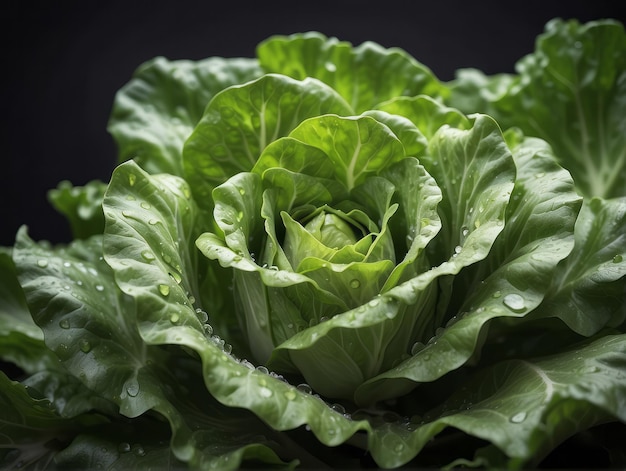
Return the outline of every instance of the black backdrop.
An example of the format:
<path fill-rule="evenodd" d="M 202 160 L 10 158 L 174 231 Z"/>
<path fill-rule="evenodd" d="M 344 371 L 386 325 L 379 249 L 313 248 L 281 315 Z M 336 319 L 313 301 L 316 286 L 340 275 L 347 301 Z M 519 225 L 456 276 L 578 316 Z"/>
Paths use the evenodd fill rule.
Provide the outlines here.
<path fill-rule="evenodd" d="M 115 92 L 126 82 L 139 64 L 157 55 L 173 59 L 198 59 L 210 56 L 253 56 L 256 44 L 270 35 L 314 30 L 357 44 L 370 39 L 387 47 L 400 46 L 430 68 L 442 81 L 453 78 L 455 68 L 476 67 L 487 73 L 513 72 L 513 65 L 519 58 L 533 50 L 535 38 L 552 17 L 574 18 L 584 21 L 610 17 L 625 22 L 620 0 L 570 1 L 458 1 L 336 0 L 309 0 L 284 2 L 206 1 L 186 1 L 110 0 L 106 2 L 67 1 L 41 2 L 37 5 L 24 1 L 2 7 L 2 42 L 4 66 L 2 93 L 2 154 L 0 166 L 0 245 L 12 245 L 17 227 L 26 223 L 32 238 L 64 243 L 71 238 L 65 220 L 47 203 L 46 192 L 64 178 L 79 186 L 93 179 L 108 180 L 116 161 L 115 145 L 105 128 Z"/>

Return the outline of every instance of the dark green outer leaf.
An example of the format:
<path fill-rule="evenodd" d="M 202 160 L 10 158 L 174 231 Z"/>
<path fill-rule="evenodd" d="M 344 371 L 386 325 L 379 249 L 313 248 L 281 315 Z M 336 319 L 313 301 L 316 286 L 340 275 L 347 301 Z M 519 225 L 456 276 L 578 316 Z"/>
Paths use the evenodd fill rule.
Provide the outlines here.
<path fill-rule="evenodd" d="M 312 32 L 287 36 L 274 36 L 259 44 L 257 54 L 261 67 L 268 72 L 284 74 L 301 80 L 307 77 L 314 77 L 329 85 L 339 92 L 358 114 L 374 108 L 376 104 L 397 96 L 410 96 L 425 94 L 435 97 L 446 92 L 430 70 L 399 48 L 386 49 L 372 42 L 366 42 L 356 47 L 335 38 L 328 38 L 321 34 Z"/>
<path fill-rule="evenodd" d="M 93 235 L 102 234 L 104 227 L 104 217 L 102 211 L 102 202 L 107 185 L 99 181 L 92 181 L 83 186 L 74 186 L 68 181 L 63 181 L 58 184 L 57 188 L 53 189 L 48 192 L 48 198 L 54 207 L 68 219 L 72 232 L 73 237 L 79 239 L 87 238 Z"/>
<path fill-rule="evenodd" d="M 486 108 L 478 111 L 492 113 L 504 128 L 519 127 L 528 135 L 542 138 L 551 145 L 560 163 L 571 171 L 581 193 L 588 197 L 597 196 L 607 198 L 626 195 L 626 87 L 626 35 L 623 24 L 613 20 L 599 20 L 581 24 L 576 20 L 555 19 L 547 24 L 544 33 L 538 37 L 535 52 L 521 59 L 516 65 L 517 74 L 510 80 L 502 80 L 501 75 L 487 80 L 486 86 L 500 91 L 495 94 L 483 94 L 487 99 Z M 457 87 L 464 87 L 463 82 L 457 82 Z M 476 75 L 467 75 L 470 80 Z"/>
<path fill-rule="evenodd" d="M 575 244 L 572 252 L 568 258 L 562 261 L 548 291 L 548 296 L 537 312 L 533 314 L 533 319 L 547 316 L 561 318 L 573 331 L 586 336 L 592 336 L 605 327 L 616 327 L 623 323 L 626 317 L 626 197 L 608 200 L 594 198 L 585 202 L 576 223 L 575 230 Z"/>
<path fill-rule="evenodd" d="M 262 73 L 255 59 L 237 58 L 225 59 L 216 57 L 197 61 L 180 60 L 170 61 L 162 57 L 157 57 L 145 63 L 137 69 L 131 81 L 117 93 L 107 128 L 117 142 L 120 162 L 135 158 L 140 166 L 151 173 L 168 173 L 183 176 L 182 153 L 183 145 L 202 116 L 204 109 L 215 94 L 232 85 L 241 84 L 259 77 Z"/>

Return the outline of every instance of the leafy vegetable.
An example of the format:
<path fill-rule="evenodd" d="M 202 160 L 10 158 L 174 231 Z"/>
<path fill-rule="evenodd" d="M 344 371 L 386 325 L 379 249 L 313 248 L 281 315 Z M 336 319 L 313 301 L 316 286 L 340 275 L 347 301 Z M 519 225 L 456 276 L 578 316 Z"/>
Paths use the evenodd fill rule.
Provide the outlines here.
<path fill-rule="evenodd" d="M 537 50 L 519 62 L 517 74 L 489 76 L 465 69 L 447 84 L 405 52 L 368 42 L 357 46 L 315 33 L 275 36 L 259 44 L 256 59 L 211 58 L 195 62 L 157 58 L 141 66 L 115 99 L 109 129 L 118 144 L 120 162 L 109 181 L 74 187 L 66 181 L 50 192 L 50 202 L 69 219 L 75 240 L 59 247 L 30 239 L 26 226 L 19 230 L 14 246 L 0 250 L 0 355 L 20 369 L 21 375 L 0 375 L 1 420 L 0 459 L 4 467 L 47 468 L 118 468 L 361 467 L 480 467 L 516 469 L 538 467 L 570 437 L 626 426 L 626 131 L 626 36 L 622 25 L 610 19 L 583 24 L 553 20 L 537 43 Z M 618 445 L 605 443 L 611 467 L 623 465 Z"/>

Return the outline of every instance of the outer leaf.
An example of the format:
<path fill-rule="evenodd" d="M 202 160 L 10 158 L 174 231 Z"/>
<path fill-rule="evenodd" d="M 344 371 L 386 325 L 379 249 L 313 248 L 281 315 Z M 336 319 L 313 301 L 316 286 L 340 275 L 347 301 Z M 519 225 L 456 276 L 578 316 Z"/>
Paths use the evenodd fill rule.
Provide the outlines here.
<path fill-rule="evenodd" d="M 134 158 L 140 166 L 151 173 L 165 172 L 177 175 L 183 175 L 182 155 L 183 145 L 200 119 L 207 104 L 214 95 L 232 85 L 241 84 L 258 77 L 262 74 L 255 59 L 237 58 L 233 59 L 213 58 L 197 61 L 180 60 L 170 61 L 162 57 L 157 57 L 145 63 L 137 69 L 131 81 L 117 93 L 108 127 L 118 146 L 120 162 Z"/>
<path fill-rule="evenodd" d="M 623 323 L 626 318 L 626 289 L 625 285 L 626 267 L 626 197 L 606 200 L 595 198 L 586 202 L 583 206 L 575 226 L 575 244 L 571 255 L 560 263 L 558 272 L 553 279 L 545 301 L 533 317 L 555 316 L 561 319 L 573 330 L 580 334 L 588 336 L 593 335 L 606 326 L 615 327 Z"/>
<path fill-rule="evenodd" d="M 30 314 L 23 291 L 18 281 L 15 266 L 9 252 L 0 251 L 0 356 L 2 360 L 11 362 L 25 372 L 29 374 L 55 367 L 57 363 L 56 357 L 44 346 L 42 330 L 35 324 Z"/>
<path fill-rule="evenodd" d="M 184 146 L 185 176 L 191 187 L 198 204 L 207 209 L 211 208 L 210 194 L 213 189 L 236 173 L 251 170 L 262 152 L 268 144 L 288 134 L 304 119 L 327 113 L 352 114 L 351 109 L 335 91 L 317 80 L 309 78 L 299 81 L 281 75 L 266 75 L 255 81 L 239 86 L 234 86 L 216 95 L 209 104 L 200 122 Z"/>
<path fill-rule="evenodd" d="M 0 371 L 0 451 L 0 464 L 3 469 L 10 469 L 26 467 L 38 462 L 50 460 L 50 451 L 72 437 L 81 430 L 105 422 L 101 417 L 85 415 L 74 419 L 63 418 L 58 415 L 48 400 L 36 398 L 29 395 L 27 388 L 18 382 L 11 381 Z"/>
<path fill-rule="evenodd" d="M 284 74 L 299 79 L 313 77 L 325 82 L 340 93 L 358 113 L 374 108 L 376 104 L 397 96 L 411 96 L 422 94 L 437 96 L 445 91 L 430 70 L 403 51 L 397 48 L 386 49 L 372 42 L 366 42 L 354 48 L 348 43 L 313 32 L 288 36 L 274 36 L 259 44 L 256 51 L 261 65 L 267 72 Z"/>
<path fill-rule="evenodd" d="M 506 127 L 518 126 L 528 135 L 540 137 L 549 142 L 562 165 L 571 171 L 580 191 L 586 196 L 613 197 L 626 195 L 626 125 L 623 117 L 626 112 L 626 35 L 623 25 L 613 20 L 594 21 L 581 25 L 576 20 L 566 21 L 556 19 L 547 24 L 544 33 L 537 40 L 535 52 L 523 58 L 516 64 L 517 74 L 506 93 L 499 94 L 491 104 L 499 123 Z"/>
<path fill-rule="evenodd" d="M 102 202 L 106 188 L 106 184 L 99 181 L 93 181 L 81 187 L 74 186 L 68 181 L 62 181 L 56 188 L 48 192 L 48 198 L 55 208 L 68 219 L 74 238 L 83 239 L 103 232 L 104 226 L 104 217 L 102 211 Z"/>
<path fill-rule="evenodd" d="M 417 454 L 429 440 L 447 427 L 452 427 L 494 444 L 509 457 L 506 463 L 484 463 L 498 468 L 504 465 L 512 469 L 525 469 L 534 467 L 554 446 L 573 434 L 609 420 L 624 420 L 626 409 L 626 369 L 626 339 L 623 334 L 600 338 L 575 350 L 568 350 L 546 358 L 530 361 L 512 360 L 498 364 L 481 372 L 458 390 L 440 407 L 429 412 L 423 419 L 421 424 L 410 424 L 410 429 L 404 432 L 401 450 L 407 448 Z M 389 426 L 390 433 L 395 429 Z"/>

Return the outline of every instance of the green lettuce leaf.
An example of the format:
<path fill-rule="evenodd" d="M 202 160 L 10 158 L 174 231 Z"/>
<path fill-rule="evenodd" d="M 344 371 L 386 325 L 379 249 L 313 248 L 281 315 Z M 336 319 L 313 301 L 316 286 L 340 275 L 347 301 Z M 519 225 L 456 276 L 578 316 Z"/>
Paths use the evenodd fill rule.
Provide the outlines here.
<path fill-rule="evenodd" d="M 48 192 L 48 199 L 56 209 L 68 219 L 73 237 L 77 239 L 84 239 L 97 234 L 102 234 L 104 227 L 104 216 L 102 212 L 102 202 L 107 185 L 103 182 L 99 181 L 92 181 L 83 186 L 74 186 L 68 181 L 63 181 L 58 184 L 57 188 L 53 189 Z"/>
<path fill-rule="evenodd" d="M 117 143 L 120 163 L 133 158 L 143 168 L 152 173 L 165 172 L 183 176 L 182 148 L 184 143 L 202 117 L 205 108 L 213 96 L 227 87 L 244 83 L 257 78 L 262 74 L 256 60 L 245 58 L 210 58 L 198 61 L 180 60 L 171 61 L 163 57 L 157 57 L 139 66 L 132 78 L 116 95 L 107 128 Z"/>
<path fill-rule="evenodd" d="M 560 163 L 571 171 L 581 194 L 590 197 L 596 196 L 607 198 L 626 195 L 623 182 L 626 177 L 626 125 L 623 117 L 626 112 L 626 33 L 622 24 L 613 20 L 599 20 L 581 24 L 575 20 L 556 19 L 547 23 L 544 33 L 537 38 L 535 51 L 516 63 L 516 73 L 511 80 L 498 76 L 487 79 L 487 89 L 497 90 L 495 93 L 485 93 L 487 108 L 469 110 L 492 113 L 504 128 L 519 127 L 526 135 L 540 137 L 551 145 Z M 473 80 L 477 74 L 465 74 L 458 77 L 454 86 L 458 89 L 465 87 L 471 94 L 477 88 L 468 86 L 462 81 Z M 464 94 L 452 94 L 451 106 L 463 106 Z"/>
<path fill-rule="evenodd" d="M 279 73 L 301 80 L 307 77 L 313 77 L 329 85 L 345 99 L 357 114 L 375 108 L 376 104 L 397 96 L 410 96 L 425 94 L 435 97 L 445 94 L 446 90 L 428 68 L 418 62 L 404 51 L 398 48 L 386 49 L 372 42 L 366 42 L 356 47 L 347 42 L 328 37 L 315 32 L 285 36 L 276 35 L 260 43 L 257 48 L 257 55 L 261 66 L 267 73 Z"/>
<path fill-rule="evenodd" d="M 208 209 L 212 207 L 211 190 L 236 173 L 252 169 L 261 153 L 268 144 L 288 134 L 301 122 L 307 118 L 327 113 L 352 114 L 350 107 L 333 89 L 314 79 L 295 80 L 286 76 L 276 75 L 266 75 L 258 79 L 240 86 L 233 86 L 216 95 L 208 105 L 200 121 L 185 144 L 183 151 L 185 176 L 192 189 L 195 199 L 201 207 Z"/>

